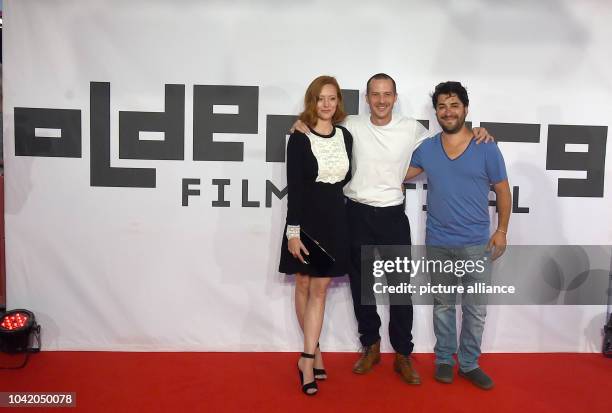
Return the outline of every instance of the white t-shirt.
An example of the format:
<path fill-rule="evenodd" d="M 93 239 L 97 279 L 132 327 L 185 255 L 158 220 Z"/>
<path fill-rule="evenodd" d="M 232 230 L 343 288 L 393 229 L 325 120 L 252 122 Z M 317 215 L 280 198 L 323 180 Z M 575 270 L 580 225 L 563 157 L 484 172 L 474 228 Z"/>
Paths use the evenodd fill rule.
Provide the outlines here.
<path fill-rule="evenodd" d="M 427 129 L 416 120 L 402 116 L 394 116 L 387 125 L 379 126 L 372 124 L 369 115 L 353 116 L 346 117 L 345 126 L 353 136 L 352 167 L 352 179 L 344 188 L 344 194 L 353 201 L 377 207 L 388 207 L 402 204 L 404 197 L 402 189 L 402 184 L 408 169 L 412 154 L 414 150 L 422 140 L 427 138 L 429 133 Z"/>

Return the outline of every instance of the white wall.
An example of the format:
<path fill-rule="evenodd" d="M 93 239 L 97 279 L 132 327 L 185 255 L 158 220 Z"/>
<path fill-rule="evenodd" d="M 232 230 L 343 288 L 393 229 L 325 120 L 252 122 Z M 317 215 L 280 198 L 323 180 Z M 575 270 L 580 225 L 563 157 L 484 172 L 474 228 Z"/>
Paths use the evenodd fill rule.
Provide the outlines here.
<path fill-rule="evenodd" d="M 500 122 L 541 124 L 539 144 L 501 142 L 511 183 L 520 187 L 521 206 L 530 206 L 530 214 L 513 214 L 508 242 L 516 244 L 612 244 L 609 143 L 603 197 L 558 197 L 557 178 L 584 178 L 585 172 L 546 171 L 547 129 L 550 124 L 608 126 L 612 109 L 612 56 L 609 50 L 611 6 L 601 2 L 542 1 L 504 4 L 482 1 L 379 2 L 315 1 L 296 4 L 272 0 L 224 2 L 107 1 L 101 2 L 18 0 L 4 3 L 4 145 L 6 176 L 6 235 L 8 308 L 27 307 L 35 311 L 44 329 L 45 349 L 269 351 L 299 350 L 301 339 L 293 311 L 291 278 L 276 273 L 286 205 L 274 197 L 271 209 L 265 207 L 265 180 L 284 188 L 284 163 L 265 163 L 266 115 L 298 113 L 307 84 L 318 74 L 335 74 L 343 88 L 364 90 L 366 79 L 381 70 L 396 77 L 400 112 L 435 123 L 428 95 L 439 81 L 460 80 L 469 89 L 471 122 Z M 485 351 L 599 351 L 605 306 L 491 307 L 483 346 Z M 215 135 L 216 140 L 244 142 L 244 162 L 193 161 L 193 85 L 251 85 L 259 88 L 257 134 Z M 163 111 L 165 84 L 185 84 L 185 160 L 119 160 L 119 111 Z M 80 158 L 15 156 L 14 107 L 80 109 L 83 153 Z M 90 85 L 91 81 L 111 83 L 111 163 L 113 167 L 156 168 L 156 188 L 90 187 Z M 334 284 L 329 296 L 322 342 L 326 350 L 352 350 L 359 347 L 347 280 Z M 415 308 L 416 352 L 432 352 L 431 307 Z M 424 242 L 423 190 L 409 191 L 407 209 L 416 242 Z M 201 196 L 190 197 L 189 206 L 181 206 L 181 179 L 200 178 Z M 230 208 L 211 207 L 218 194 L 213 178 L 232 179 L 225 192 Z M 250 199 L 261 201 L 261 208 L 241 208 L 241 179 L 249 179 Z"/>

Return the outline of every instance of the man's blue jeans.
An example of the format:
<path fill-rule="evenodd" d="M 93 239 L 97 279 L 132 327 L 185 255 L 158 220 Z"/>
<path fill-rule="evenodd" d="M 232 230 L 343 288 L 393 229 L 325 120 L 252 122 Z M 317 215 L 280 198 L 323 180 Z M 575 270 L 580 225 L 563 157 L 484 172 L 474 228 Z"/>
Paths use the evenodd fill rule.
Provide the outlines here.
<path fill-rule="evenodd" d="M 453 262 L 455 273 L 440 271 L 440 266 L 432 265 L 430 269 L 431 285 L 455 286 L 462 285 L 465 291 L 462 296 L 462 318 L 459 349 L 457 343 L 456 314 L 456 293 L 442 292 L 434 295 L 433 322 L 437 341 L 434 350 L 436 357 L 436 364 L 445 364 L 454 365 L 453 353 L 457 353 L 461 371 L 467 372 L 478 368 L 478 359 L 481 353 L 481 342 L 484 329 L 486 313 L 486 298 L 484 294 L 476 295 L 467 293 L 469 286 L 475 287 L 482 282 L 490 286 L 491 276 L 490 257 L 485 245 L 451 248 L 447 247 L 427 246 L 427 260 L 438 260 L 448 265 L 448 261 Z M 467 271 L 464 264 L 471 261 L 476 264 L 474 268 L 467 268 L 473 271 Z M 457 270 L 463 265 L 463 270 Z"/>

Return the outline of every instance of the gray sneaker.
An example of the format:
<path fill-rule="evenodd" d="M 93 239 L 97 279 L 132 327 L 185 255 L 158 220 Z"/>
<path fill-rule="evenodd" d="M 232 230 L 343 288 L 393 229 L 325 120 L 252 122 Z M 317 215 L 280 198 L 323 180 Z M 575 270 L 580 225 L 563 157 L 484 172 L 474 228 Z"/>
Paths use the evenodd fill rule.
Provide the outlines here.
<path fill-rule="evenodd" d="M 482 370 L 479 368 L 475 369 L 468 372 L 464 372 L 459 369 L 459 376 L 464 377 L 471 382 L 476 386 L 482 389 L 487 390 L 493 388 L 494 384 L 493 380 Z"/>
<path fill-rule="evenodd" d="M 449 384 L 453 382 L 454 374 L 453 370 L 453 366 L 446 364 L 437 364 L 435 371 L 435 378 L 438 382 Z"/>

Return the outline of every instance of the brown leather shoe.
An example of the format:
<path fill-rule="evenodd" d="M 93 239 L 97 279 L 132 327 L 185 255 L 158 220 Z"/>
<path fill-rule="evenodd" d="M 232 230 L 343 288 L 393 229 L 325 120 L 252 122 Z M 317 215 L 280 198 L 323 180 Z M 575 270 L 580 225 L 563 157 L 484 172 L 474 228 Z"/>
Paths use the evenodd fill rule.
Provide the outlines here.
<path fill-rule="evenodd" d="M 403 381 L 409 384 L 421 384 L 420 376 L 413 366 L 411 362 L 410 357 L 396 353 L 394 364 L 394 370 L 399 373 Z"/>
<path fill-rule="evenodd" d="M 369 346 L 364 346 L 362 353 L 360 357 L 355 364 L 353 368 L 353 372 L 357 374 L 365 374 L 372 370 L 373 366 L 380 362 L 380 340 Z"/>

